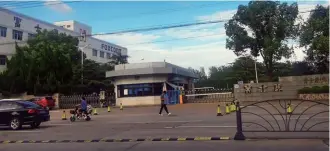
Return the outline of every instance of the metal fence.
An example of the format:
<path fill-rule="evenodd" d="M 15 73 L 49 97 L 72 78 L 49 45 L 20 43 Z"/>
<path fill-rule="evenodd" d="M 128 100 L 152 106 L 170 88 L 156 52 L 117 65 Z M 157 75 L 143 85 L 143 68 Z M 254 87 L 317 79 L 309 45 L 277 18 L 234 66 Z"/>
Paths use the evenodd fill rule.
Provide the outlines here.
<path fill-rule="evenodd" d="M 169 104 L 179 104 L 179 102 L 180 90 L 168 90 L 167 92 L 169 99 Z"/>
<path fill-rule="evenodd" d="M 184 94 L 184 102 L 187 103 L 210 103 L 227 102 L 232 102 L 234 99 L 234 95 L 231 91 L 231 89 L 214 89 L 212 90 L 195 90 L 185 91 Z"/>
<path fill-rule="evenodd" d="M 186 90 L 185 93 L 186 95 L 193 94 L 203 94 L 218 93 L 222 93 L 233 92 L 233 89 L 231 88 L 222 88 L 220 89 L 205 89 L 197 90 L 199 89 L 195 90 L 197 89 L 193 90 Z"/>
<path fill-rule="evenodd" d="M 252 103 L 248 105 L 242 107 L 238 101 L 237 106 L 236 114 L 237 124 L 237 131 L 234 140 L 243 140 L 246 138 L 311 138 L 329 138 L 329 102 L 314 101 L 310 100 L 292 99 L 281 99 L 279 100 L 268 100 Z"/>
<path fill-rule="evenodd" d="M 101 107 L 101 102 L 104 102 L 103 106 L 109 106 L 107 105 L 114 106 L 116 102 L 115 98 L 115 94 L 111 93 L 106 93 L 105 96 L 105 100 L 100 101 L 100 97 L 99 94 L 81 95 L 68 95 L 70 96 L 60 95 L 59 98 L 59 108 L 64 109 L 73 108 L 77 105 L 81 103 L 81 98 L 84 96 L 88 104 L 92 105 L 94 107 Z"/>

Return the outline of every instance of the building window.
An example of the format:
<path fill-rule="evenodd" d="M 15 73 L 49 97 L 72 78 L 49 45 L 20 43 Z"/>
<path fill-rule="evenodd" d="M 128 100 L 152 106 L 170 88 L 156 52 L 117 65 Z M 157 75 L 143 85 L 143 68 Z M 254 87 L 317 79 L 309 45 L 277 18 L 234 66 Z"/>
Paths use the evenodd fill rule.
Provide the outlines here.
<path fill-rule="evenodd" d="M 138 84 L 122 85 L 118 85 L 117 87 L 119 95 L 117 96 L 122 97 L 129 97 L 146 96 L 156 96 L 161 95 L 162 91 L 162 89 L 163 83 L 145 83 L 143 84 Z"/>
<path fill-rule="evenodd" d="M 6 56 L 4 55 L 0 55 L 0 65 L 6 65 Z"/>
<path fill-rule="evenodd" d="M 104 58 L 104 52 L 102 51 L 100 51 L 100 57 L 103 58 Z"/>
<path fill-rule="evenodd" d="M 97 56 L 97 50 L 95 49 L 92 50 L 92 55 L 95 56 Z"/>
<path fill-rule="evenodd" d="M 6 37 L 7 29 L 6 27 L 1 27 L 0 25 L 0 36 L 2 37 Z"/>
<path fill-rule="evenodd" d="M 67 28 L 70 28 L 71 26 L 72 25 L 67 25 Z"/>
<path fill-rule="evenodd" d="M 107 59 L 111 59 L 111 54 L 109 53 L 107 53 Z"/>
<path fill-rule="evenodd" d="M 34 38 L 36 35 L 34 34 L 28 33 L 28 39 Z"/>
<path fill-rule="evenodd" d="M 18 17 L 14 17 L 14 21 L 15 27 L 21 28 L 20 27 L 22 19 Z"/>
<path fill-rule="evenodd" d="M 13 31 L 13 39 L 18 40 L 22 40 L 23 34 L 23 32 L 22 31 L 14 30 Z"/>

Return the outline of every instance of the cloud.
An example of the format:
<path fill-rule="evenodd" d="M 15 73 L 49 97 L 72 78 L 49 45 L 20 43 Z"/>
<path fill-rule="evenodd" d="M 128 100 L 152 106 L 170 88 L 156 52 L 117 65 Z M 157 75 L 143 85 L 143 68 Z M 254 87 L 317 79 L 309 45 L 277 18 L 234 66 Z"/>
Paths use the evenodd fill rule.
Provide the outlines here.
<path fill-rule="evenodd" d="M 145 46 L 146 49 L 138 50 L 131 49 L 128 46 L 129 51 L 129 55 L 132 56 L 129 60 L 132 63 L 139 62 L 143 62 L 164 61 L 168 62 L 184 67 L 192 67 L 196 69 L 203 67 L 207 69 L 212 66 L 216 66 L 223 65 L 233 61 L 236 57 L 232 51 L 225 49 L 224 44 L 219 42 L 209 43 L 201 45 L 197 44 L 197 45 L 179 47 L 175 47 L 168 49 L 147 49 L 148 46 Z M 143 61 L 140 59 L 144 59 Z"/>
<path fill-rule="evenodd" d="M 218 20 L 227 20 L 231 19 L 236 12 L 238 10 L 234 9 L 236 10 L 231 10 L 221 11 L 214 13 L 210 15 L 199 16 L 198 15 L 197 20 L 202 21 Z"/>
<path fill-rule="evenodd" d="M 197 26 L 195 27 L 181 28 L 165 30 L 164 35 L 174 38 L 181 38 L 194 37 L 195 40 L 206 41 L 215 40 L 219 40 L 226 37 L 225 33 L 225 29 L 220 26 L 216 27 L 208 26 L 210 27 L 204 26 Z"/>
<path fill-rule="evenodd" d="M 199 38 L 194 38 L 197 40 L 206 41 L 219 40 L 224 41 L 226 36 L 225 31 L 224 25 L 226 20 L 230 19 L 235 14 L 237 10 L 226 10 L 224 11 L 218 11 L 218 12 L 207 15 L 200 16 L 196 16 L 195 19 L 198 22 L 203 22 L 220 20 L 224 20 L 224 22 L 209 24 L 207 24 L 195 26 L 183 28 L 178 28 L 170 29 L 165 31 L 165 35 L 168 36 L 176 38 L 195 37 L 201 37 Z"/>
<path fill-rule="evenodd" d="M 104 35 L 97 35 L 93 37 L 98 38 L 108 41 L 115 42 L 125 45 L 127 44 L 138 43 L 149 42 L 158 39 L 160 36 L 155 35 L 151 34 L 132 33 L 131 33 L 125 33 L 123 34 Z"/>
<path fill-rule="evenodd" d="M 53 10 L 64 13 L 67 13 L 72 11 L 72 8 L 71 7 L 60 0 L 46 0 L 44 3 L 44 5 L 52 9 Z"/>

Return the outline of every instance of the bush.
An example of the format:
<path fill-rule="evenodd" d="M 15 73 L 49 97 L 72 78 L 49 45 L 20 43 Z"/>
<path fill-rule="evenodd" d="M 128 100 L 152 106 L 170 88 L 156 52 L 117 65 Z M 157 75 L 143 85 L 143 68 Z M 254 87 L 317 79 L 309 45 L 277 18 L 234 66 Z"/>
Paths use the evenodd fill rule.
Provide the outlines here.
<path fill-rule="evenodd" d="M 298 94 L 316 94 L 325 93 L 329 93 L 329 86 L 325 85 L 327 86 L 318 87 L 320 86 L 309 87 L 305 87 L 301 89 L 298 90 Z"/>
<path fill-rule="evenodd" d="M 303 88 L 298 90 L 298 94 L 308 94 L 310 90 L 310 88 L 309 87 L 305 87 Z"/>

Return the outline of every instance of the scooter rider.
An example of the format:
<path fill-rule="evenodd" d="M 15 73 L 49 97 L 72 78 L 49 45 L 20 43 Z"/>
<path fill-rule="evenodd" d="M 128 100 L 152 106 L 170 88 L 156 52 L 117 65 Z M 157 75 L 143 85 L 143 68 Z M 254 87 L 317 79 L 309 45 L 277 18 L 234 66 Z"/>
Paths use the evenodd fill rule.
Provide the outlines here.
<path fill-rule="evenodd" d="M 86 114 L 87 116 L 87 102 L 85 98 L 86 97 L 82 97 L 81 103 L 81 107 L 80 112 Z"/>

